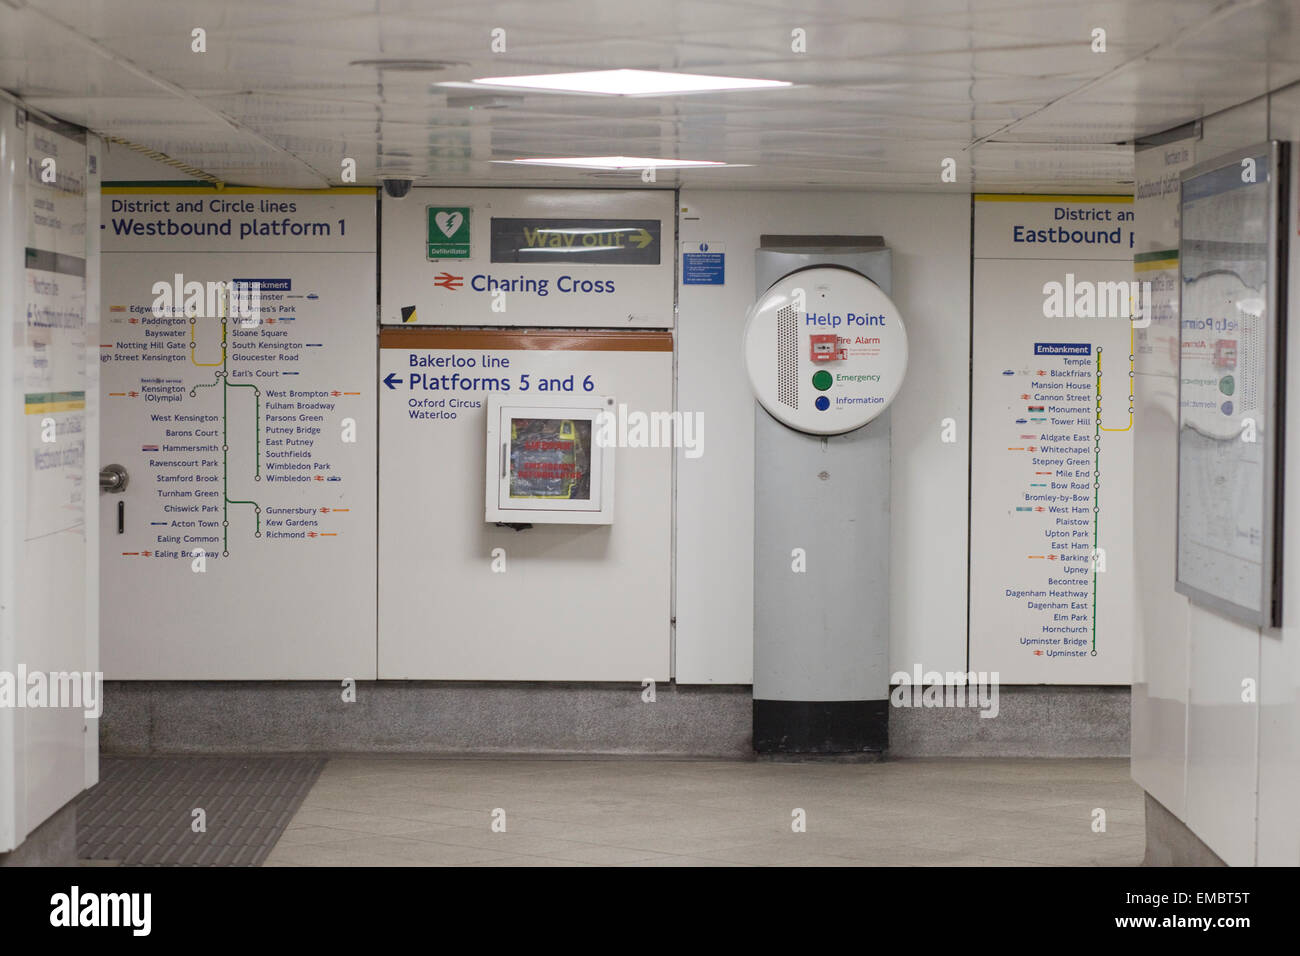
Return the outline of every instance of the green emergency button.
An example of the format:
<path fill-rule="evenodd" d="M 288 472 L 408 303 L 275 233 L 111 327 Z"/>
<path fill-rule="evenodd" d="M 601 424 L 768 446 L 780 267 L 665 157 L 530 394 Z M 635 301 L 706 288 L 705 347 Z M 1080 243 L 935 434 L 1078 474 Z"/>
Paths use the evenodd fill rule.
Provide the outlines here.
<path fill-rule="evenodd" d="M 823 370 L 819 370 L 812 376 L 812 383 L 816 389 L 823 391 L 828 390 L 833 384 L 833 377 L 830 372 Z"/>

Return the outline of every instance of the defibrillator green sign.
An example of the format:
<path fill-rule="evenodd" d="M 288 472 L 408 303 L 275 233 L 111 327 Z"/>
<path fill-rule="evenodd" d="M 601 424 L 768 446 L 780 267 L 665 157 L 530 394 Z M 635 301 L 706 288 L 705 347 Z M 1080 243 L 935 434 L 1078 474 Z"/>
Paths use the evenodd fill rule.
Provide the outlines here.
<path fill-rule="evenodd" d="M 427 230 L 426 257 L 431 260 L 438 259 L 470 259 L 470 207 L 444 207 L 428 206 L 427 211 Z"/>

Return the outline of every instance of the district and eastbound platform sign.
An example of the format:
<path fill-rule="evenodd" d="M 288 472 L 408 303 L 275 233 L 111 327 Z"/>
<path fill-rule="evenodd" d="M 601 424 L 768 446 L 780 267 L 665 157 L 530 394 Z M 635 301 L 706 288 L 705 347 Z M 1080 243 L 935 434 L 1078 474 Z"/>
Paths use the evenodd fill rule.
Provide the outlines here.
<path fill-rule="evenodd" d="M 970 564 L 970 670 L 999 672 L 1003 684 L 1127 684 L 1131 682 L 1134 599 L 1131 541 L 1133 518 L 1132 326 L 1127 318 L 1098 309 L 1097 289 L 1132 277 L 1132 200 L 1127 197 L 1043 195 L 980 195 L 974 205 L 971 540 L 985 543 Z M 1070 291 L 1071 312 L 1052 315 L 1052 283 Z"/>

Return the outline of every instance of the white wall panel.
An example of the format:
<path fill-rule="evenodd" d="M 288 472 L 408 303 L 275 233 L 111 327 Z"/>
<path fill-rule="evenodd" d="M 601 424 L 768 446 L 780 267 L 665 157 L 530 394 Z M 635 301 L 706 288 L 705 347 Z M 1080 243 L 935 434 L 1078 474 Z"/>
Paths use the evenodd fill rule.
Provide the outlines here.
<path fill-rule="evenodd" d="M 538 524 L 520 531 L 485 521 L 485 464 L 487 395 L 503 395 L 524 406 L 542 379 L 573 379 L 578 394 L 590 376 L 591 394 L 612 396 L 630 411 L 670 410 L 672 351 L 612 351 L 520 348 L 517 343 L 437 348 L 440 332 L 421 335 L 417 344 L 401 348 L 399 332 L 380 351 L 380 376 L 394 381 L 381 398 L 378 670 L 382 679 L 608 681 L 666 680 L 669 675 L 670 629 L 671 448 L 614 448 L 614 513 L 611 525 Z M 410 385 L 415 360 L 474 361 L 474 367 L 460 366 L 455 374 L 480 378 L 479 385 L 436 391 Z M 420 375 L 452 374 L 452 367 L 424 367 Z M 445 403 L 435 408 L 411 404 L 428 400 Z"/>
<path fill-rule="evenodd" d="M 1300 603 L 1300 526 L 1291 507 L 1284 507 L 1283 629 L 1247 627 L 1172 594 L 1174 533 L 1171 509 L 1176 470 L 1176 374 L 1166 352 L 1166 333 L 1155 328 L 1140 359 L 1138 419 L 1144 435 L 1135 476 L 1138 495 L 1147 495 L 1153 505 L 1137 512 L 1139 590 L 1144 596 L 1139 652 L 1140 680 L 1134 689 L 1134 777 L 1175 813 L 1212 849 L 1231 864 L 1295 865 L 1300 862 L 1300 821 L 1295 812 L 1295 794 L 1300 785 L 1300 643 L 1296 611 Z M 1300 136 L 1300 91 L 1293 89 L 1207 118 L 1193 157 L 1199 162 L 1271 137 L 1295 142 Z M 1293 493 L 1300 467 L 1300 392 L 1293 377 L 1288 383 L 1287 485 Z M 1300 248 L 1295 205 L 1297 174 L 1293 157 L 1290 204 L 1290 320 L 1293 330 L 1300 307 L 1296 284 L 1300 276 Z M 1182 726 L 1173 714 L 1183 696 L 1177 688 L 1185 663 L 1186 724 Z M 1300 339 L 1289 335 L 1288 369 L 1300 365 Z M 1185 773 L 1185 800 L 1180 803 L 1176 792 L 1179 771 Z"/>
<path fill-rule="evenodd" d="M 88 178 L 87 146 L 83 132 L 19 112 L 11 101 L 0 98 L 0 290 L 0 317 L 6 341 L 0 366 L 4 394 L 0 404 L 0 661 L 8 698 L 0 709 L 0 851 L 8 850 L 81 792 L 96 773 L 97 740 L 88 734 L 87 710 L 98 705 L 93 628 L 87 602 L 95 593 L 86 581 L 97 574 L 97 556 L 88 549 L 87 523 L 95 519 L 94 443 L 86 440 L 95 409 L 86 397 L 98 387 L 98 361 L 88 358 L 88 279 L 87 213 L 98 185 Z M 67 699 L 67 687 L 91 691 Z M 76 674 L 75 686 L 63 677 Z"/>
<path fill-rule="evenodd" d="M 13 675 L 24 658 L 19 641 L 19 575 L 24 549 L 20 522 L 25 510 L 25 433 L 22 389 L 15 384 L 26 352 L 9 344 L 25 341 L 25 285 L 23 281 L 26 220 L 25 193 L 26 133 L 19 123 L 19 111 L 13 102 L 0 96 L 0 338 L 0 454 L 0 671 Z M 12 849 L 27 836 L 25 789 L 26 750 L 22 712 L 15 708 L 0 706 L 0 853 Z"/>
<path fill-rule="evenodd" d="M 375 199 L 372 189 L 308 192 L 116 186 L 105 189 L 101 336 L 103 463 L 120 463 L 132 477 L 124 493 L 105 496 L 101 517 L 103 665 L 109 679 L 321 679 L 374 677 L 376 455 L 375 304 Z M 207 313 L 179 330 L 154 314 L 157 282 L 174 284 L 176 275 L 200 283 L 256 278 L 264 284 L 259 321 Z M 217 235 L 171 235 L 172 227 L 231 226 Z M 306 233 L 267 235 L 263 230 L 285 222 Z M 123 531 L 119 533 L 118 504 L 125 505 Z M 346 433 L 346 420 L 356 423 L 352 441 Z"/>
<path fill-rule="evenodd" d="M 96 488 L 100 464 L 101 414 L 99 388 L 87 388 L 85 450 L 89 488 L 86 503 L 86 551 L 91 570 L 86 576 L 83 612 L 85 619 L 86 670 L 101 673 L 99 614 L 100 600 L 99 559 L 100 550 L 99 529 L 100 496 Z M 86 287 L 86 339 L 88 343 L 97 342 L 100 332 L 101 314 L 94 304 L 99 302 L 102 272 L 101 243 L 101 189 L 105 159 L 105 141 L 99 136 L 87 133 L 88 155 L 86 204 L 86 254 L 87 264 Z M 86 717 L 83 747 L 85 786 L 90 787 L 99 781 L 99 717 Z M 88 347 L 85 351 L 86 375 L 88 381 L 98 383 L 100 359 L 96 349 Z"/>
<path fill-rule="evenodd" d="M 1173 589 L 1176 524 L 1177 398 L 1179 323 L 1178 265 L 1180 170 L 1196 163 L 1197 140 L 1188 139 L 1140 151 L 1135 156 L 1137 188 L 1135 204 L 1136 234 L 1134 279 L 1151 283 L 1153 313 L 1150 326 L 1136 330 L 1134 497 L 1133 529 L 1136 620 L 1131 718 L 1132 776 L 1174 815 L 1185 817 L 1188 672 L 1190 645 L 1188 600 Z"/>
<path fill-rule="evenodd" d="M 1243 699 L 1243 680 L 1259 681 L 1259 630 L 1191 604 L 1187 754 L 1187 825 L 1213 850 L 1231 865 L 1249 865 L 1255 861 L 1257 704 Z"/>
<path fill-rule="evenodd" d="M 747 683 L 752 682 L 754 402 L 741 358 L 741 335 L 747 310 L 754 300 L 754 254 L 764 233 L 880 235 L 893 251 L 892 295 L 908 331 L 910 360 L 907 378 L 892 407 L 892 490 L 891 669 L 964 670 L 966 659 L 966 575 L 969 310 L 969 197 L 892 193 L 802 192 L 751 193 L 686 189 L 680 194 L 682 244 L 704 241 L 726 256 L 725 284 L 679 286 L 678 408 L 703 413 L 706 424 L 706 454 L 692 461 L 679 454 L 677 469 L 676 678 L 682 683 Z M 956 422 L 957 443 L 940 442 L 943 419 L 952 417 Z"/>
<path fill-rule="evenodd" d="M 1259 678 L 1260 629 L 1240 624 L 1194 602 L 1189 602 L 1189 677 L 1187 743 L 1187 825 L 1229 864 L 1250 864 L 1256 859 L 1258 700 L 1243 699 L 1242 680 Z M 1267 102 L 1263 98 L 1208 118 L 1203 125 L 1203 138 L 1197 149 L 1197 162 L 1208 160 L 1230 150 L 1267 139 Z M 1172 474 L 1176 469 L 1176 460 L 1168 464 Z"/>
<path fill-rule="evenodd" d="M 1300 823 L 1296 795 L 1300 793 L 1300 520 L 1297 516 L 1300 487 L 1300 384 L 1295 377 L 1300 369 L 1300 243 L 1300 131 L 1300 86 L 1273 96 L 1270 105 L 1271 137 L 1292 142 L 1290 222 L 1287 230 L 1292 246 L 1288 289 L 1290 325 L 1287 365 L 1289 375 L 1286 414 L 1289 425 L 1284 478 L 1291 493 L 1285 516 L 1283 547 L 1283 628 L 1266 630 L 1261 638 L 1260 658 L 1258 775 L 1259 781 L 1257 863 L 1272 866 L 1300 866 Z"/>

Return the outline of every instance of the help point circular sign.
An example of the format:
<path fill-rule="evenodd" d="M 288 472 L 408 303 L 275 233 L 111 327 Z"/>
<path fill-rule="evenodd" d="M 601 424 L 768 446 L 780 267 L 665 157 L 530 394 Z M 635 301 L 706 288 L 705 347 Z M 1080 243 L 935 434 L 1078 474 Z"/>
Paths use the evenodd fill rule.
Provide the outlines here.
<path fill-rule="evenodd" d="M 760 404 L 779 421 L 798 431 L 822 435 L 841 434 L 865 425 L 886 410 L 901 387 L 907 367 L 908 339 L 897 308 L 878 286 L 853 270 L 837 267 L 815 267 L 794 272 L 774 284 L 750 309 L 744 333 L 744 355 L 752 387 Z"/>

